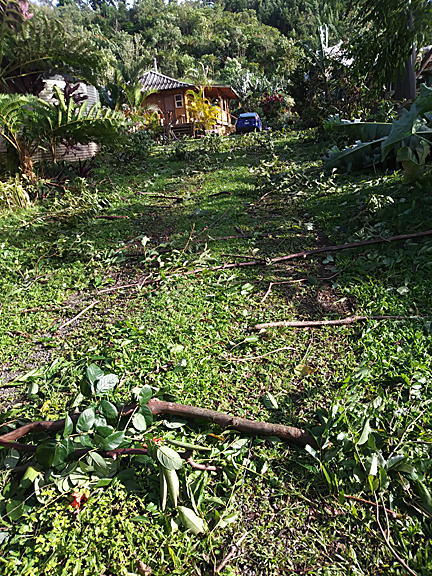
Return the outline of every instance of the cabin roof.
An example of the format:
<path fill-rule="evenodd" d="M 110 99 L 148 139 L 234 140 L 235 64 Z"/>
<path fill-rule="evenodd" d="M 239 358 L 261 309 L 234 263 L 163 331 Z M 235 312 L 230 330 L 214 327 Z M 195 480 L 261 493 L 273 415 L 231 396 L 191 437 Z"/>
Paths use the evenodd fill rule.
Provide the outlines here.
<path fill-rule="evenodd" d="M 151 70 L 144 73 L 140 80 L 143 89 L 153 89 L 157 91 L 176 89 L 193 88 L 195 84 L 191 84 L 180 81 L 160 73 L 153 70 Z"/>
<path fill-rule="evenodd" d="M 227 85 L 222 85 L 213 85 L 206 87 L 205 91 L 207 96 L 211 98 L 218 96 L 218 92 L 230 99 L 235 100 L 240 100 L 240 98 L 231 86 Z"/>

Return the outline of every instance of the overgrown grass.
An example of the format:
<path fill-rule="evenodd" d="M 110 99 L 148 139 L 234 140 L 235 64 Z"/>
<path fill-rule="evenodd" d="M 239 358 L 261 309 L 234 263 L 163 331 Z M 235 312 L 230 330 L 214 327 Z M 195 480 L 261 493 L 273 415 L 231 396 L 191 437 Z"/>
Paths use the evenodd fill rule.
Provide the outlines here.
<path fill-rule="evenodd" d="M 196 536 L 172 527 L 173 511 L 163 514 L 159 508 L 158 481 L 152 470 L 132 457 L 122 458 L 121 467 L 131 471 L 108 487 L 94 489 L 79 514 L 72 512 L 70 493 L 60 494 L 55 486 L 45 488 L 46 504 L 36 503 L 23 517 L 12 521 L 5 508 L 14 476 L 11 470 L 0 471 L 2 485 L 0 562 L 2 574 L 111 575 L 138 574 L 138 560 L 152 568 L 152 574 L 211 574 L 241 535 L 247 534 L 225 574 L 403 574 L 403 567 L 385 544 L 376 519 L 376 506 L 344 498 L 343 493 L 374 502 L 375 494 L 399 514 L 380 518 L 392 546 L 417 575 L 431 573 L 429 519 L 432 512 L 418 483 L 430 487 L 430 427 L 431 321 L 430 276 L 432 241 L 428 239 L 380 245 L 294 261 L 284 265 L 210 270 L 215 266 L 259 256 L 269 258 L 320 246 L 429 229 L 432 206 L 429 178 L 412 187 L 403 186 L 400 175 L 355 175 L 323 174 L 319 160 L 326 147 L 312 131 L 274 137 L 266 135 L 183 144 L 156 149 L 146 164 L 114 165 L 101 161 L 85 200 L 91 205 L 73 219 L 52 197 L 32 209 L 3 213 L 0 233 L 1 345 L 3 430 L 31 420 L 57 418 L 89 402 L 78 395 L 85 368 L 93 362 L 121 377 L 110 401 L 127 402 L 134 387 L 149 383 L 160 397 L 253 418 L 313 429 L 326 446 L 318 460 L 306 451 L 272 440 L 250 439 L 223 461 L 224 473 L 181 472 L 186 503 L 186 478 L 203 495 L 198 510 L 210 525 L 207 534 Z M 256 322 L 288 319 L 330 319 L 353 313 L 415 316 L 408 320 L 371 321 L 354 326 L 254 331 Z M 400 451 L 414 471 L 388 469 L 388 486 L 369 471 L 374 448 L 361 441 L 367 421 L 378 451 L 386 457 L 402 438 Z M 191 421 L 185 430 L 225 451 L 239 435 Z M 269 391 L 280 407 L 269 411 L 262 402 Z M 96 304 L 72 324 L 61 326 L 96 300 Z M 221 514 L 231 522 L 216 526 Z M 153 284 L 144 283 L 153 275 L 161 278 Z M 114 219 L 94 218 L 101 215 L 122 216 Z M 161 195 L 183 197 L 181 203 Z"/>

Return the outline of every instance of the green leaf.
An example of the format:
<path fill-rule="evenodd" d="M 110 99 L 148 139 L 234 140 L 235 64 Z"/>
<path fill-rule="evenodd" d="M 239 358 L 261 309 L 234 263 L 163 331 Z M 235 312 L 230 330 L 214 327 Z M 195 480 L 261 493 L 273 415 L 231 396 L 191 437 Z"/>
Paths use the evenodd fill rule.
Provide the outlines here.
<path fill-rule="evenodd" d="M 92 439 L 89 434 L 83 434 L 83 435 L 79 437 L 79 442 L 80 440 L 81 445 L 87 448 L 93 448 L 94 446 Z"/>
<path fill-rule="evenodd" d="M 421 129 L 425 127 L 426 121 L 421 118 L 422 115 L 432 110 L 432 89 L 421 83 L 419 96 L 414 101 L 409 110 L 405 108 L 402 109 L 401 117 L 393 122 L 392 129 L 390 133 L 381 145 L 382 155 L 383 161 L 392 149 L 398 144 L 416 134 L 422 134 Z"/>
<path fill-rule="evenodd" d="M 76 429 L 78 433 L 84 432 L 88 432 L 93 426 L 95 421 L 95 407 L 90 407 L 82 412 L 79 417 L 77 422 Z"/>
<path fill-rule="evenodd" d="M 87 367 L 86 374 L 87 377 L 90 383 L 93 385 L 102 377 L 104 376 L 104 372 L 95 364 L 91 364 L 91 365 Z"/>
<path fill-rule="evenodd" d="M 27 396 L 35 395 L 37 394 L 39 390 L 39 386 L 37 382 L 32 382 L 31 384 L 30 382 L 27 392 Z"/>
<path fill-rule="evenodd" d="M 108 467 L 106 462 L 104 458 L 99 454 L 97 452 L 91 451 L 93 452 L 89 452 L 89 454 L 90 458 L 94 461 L 97 466 L 103 470 L 108 471 Z"/>
<path fill-rule="evenodd" d="M 151 399 L 153 394 L 152 391 L 151 387 L 147 385 L 144 385 L 141 389 L 138 396 L 138 399 L 140 406 L 145 406 Z"/>
<path fill-rule="evenodd" d="M 135 522 L 141 522 L 146 523 L 146 524 L 150 522 L 150 520 L 149 518 L 145 516 L 139 515 L 140 516 L 136 516 L 130 519 L 130 521 Z"/>
<path fill-rule="evenodd" d="M 53 468 L 54 467 L 58 466 L 66 461 L 68 454 L 67 455 L 67 450 L 65 446 L 61 444 L 60 444 L 56 447 L 52 463 Z"/>
<path fill-rule="evenodd" d="M 8 516 L 11 520 L 18 520 L 23 515 L 27 513 L 31 510 L 31 506 L 24 501 L 16 499 L 7 502 L 6 509 Z"/>
<path fill-rule="evenodd" d="M 139 431 L 144 431 L 147 429 L 147 425 L 145 417 L 142 414 L 138 413 L 134 415 L 132 420 L 132 424 L 135 429 Z"/>
<path fill-rule="evenodd" d="M 371 434 L 372 428 L 371 430 L 369 419 L 367 419 L 364 425 L 364 427 L 360 438 L 358 442 L 358 445 L 362 445 L 366 443 L 368 440 L 370 432 Z"/>
<path fill-rule="evenodd" d="M 112 478 L 101 478 L 97 483 L 95 486 L 95 488 L 105 487 L 111 484 L 113 480 Z"/>
<path fill-rule="evenodd" d="M 20 459 L 20 454 L 17 450 L 12 449 L 7 452 L 7 456 L 3 459 L 3 464 L 6 469 L 11 469 L 15 467 L 18 463 Z"/>
<path fill-rule="evenodd" d="M 417 481 L 417 488 L 423 504 L 428 507 L 429 510 L 432 510 L 432 498 L 429 490 L 425 484 L 425 483 L 421 481 Z"/>
<path fill-rule="evenodd" d="M 249 440 L 248 438 L 238 438 L 238 439 L 234 441 L 231 445 L 231 448 L 235 449 L 239 449 L 243 447 L 247 444 L 248 444 Z"/>
<path fill-rule="evenodd" d="M 105 438 L 112 434 L 114 432 L 114 428 L 111 426 L 107 425 L 105 426 L 101 426 L 97 427 L 96 431 L 101 437 Z"/>
<path fill-rule="evenodd" d="M 143 406 L 138 410 L 138 414 L 141 414 L 145 419 L 148 428 L 152 425 L 153 421 L 153 415 L 151 411 L 148 407 L 149 406 Z"/>
<path fill-rule="evenodd" d="M 400 462 L 405 460 L 405 455 L 403 454 L 398 454 L 388 459 L 387 464 L 387 469 L 389 470 L 394 467 Z"/>
<path fill-rule="evenodd" d="M 117 418 L 118 414 L 117 408 L 110 402 L 106 400 L 101 400 L 99 403 L 97 408 L 100 413 L 108 420 L 113 420 Z"/>
<path fill-rule="evenodd" d="M 121 431 L 120 432 L 116 432 L 110 435 L 106 438 L 104 440 L 103 445 L 103 449 L 107 451 L 112 450 L 118 447 L 124 440 L 124 433 L 125 432 Z"/>
<path fill-rule="evenodd" d="M 387 489 L 389 485 L 389 481 L 387 473 L 383 467 L 381 466 L 379 469 L 379 476 L 380 488 L 381 486 L 382 490 L 386 490 Z"/>
<path fill-rule="evenodd" d="M 177 452 L 170 448 L 166 446 L 157 446 L 157 458 L 160 463 L 164 467 L 169 470 L 177 470 L 182 468 L 183 463 L 181 458 Z"/>
<path fill-rule="evenodd" d="M 263 400 L 263 402 L 266 408 L 272 410 L 278 410 L 279 406 L 276 400 L 273 395 L 269 392 L 268 392 L 264 395 Z"/>
<path fill-rule="evenodd" d="M 35 453 L 36 459 L 45 469 L 49 469 L 52 465 L 54 457 L 57 444 L 56 440 L 50 440 L 45 441 L 38 445 Z"/>
<path fill-rule="evenodd" d="M 66 415 L 65 420 L 65 424 L 64 428 L 63 437 L 65 438 L 68 436 L 73 433 L 73 422 L 69 415 Z"/>
<path fill-rule="evenodd" d="M 183 526 L 194 534 L 197 534 L 205 531 L 206 527 L 204 521 L 200 517 L 196 515 L 194 511 L 188 508 L 181 506 L 177 508 L 180 520 Z"/>
<path fill-rule="evenodd" d="M 186 450 L 205 451 L 211 451 L 211 448 L 206 446 L 198 445 L 190 443 L 173 440 L 167 438 L 166 441 L 170 444 L 175 446 L 179 448 L 182 448 Z"/>
<path fill-rule="evenodd" d="M 109 375 L 102 376 L 97 382 L 95 386 L 95 393 L 98 395 L 103 395 L 109 393 L 117 384 L 119 380 L 115 374 L 107 374 Z"/>

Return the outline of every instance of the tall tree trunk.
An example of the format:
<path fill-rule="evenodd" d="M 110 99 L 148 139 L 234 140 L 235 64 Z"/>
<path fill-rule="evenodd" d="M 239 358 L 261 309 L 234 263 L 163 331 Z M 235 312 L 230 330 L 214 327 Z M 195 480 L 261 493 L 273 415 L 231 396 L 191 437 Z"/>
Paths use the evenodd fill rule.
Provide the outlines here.
<path fill-rule="evenodd" d="M 400 75 L 396 81 L 394 99 L 399 100 L 406 100 L 404 99 L 414 100 L 416 96 L 416 76 L 414 68 L 416 60 L 416 50 L 414 46 L 412 53 L 407 60 L 405 64 L 405 72 L 404 76 Z"/>
<path fill-rule="evenodd" d="M 29 151 L 25 150 L 21 151 L 20 152 L 20 160 L 23 171 L 24 172 L 22 173 L 30 179 L 34 179 L 35 175 L 33 169 L 34 165 L 33 156 Z"/>

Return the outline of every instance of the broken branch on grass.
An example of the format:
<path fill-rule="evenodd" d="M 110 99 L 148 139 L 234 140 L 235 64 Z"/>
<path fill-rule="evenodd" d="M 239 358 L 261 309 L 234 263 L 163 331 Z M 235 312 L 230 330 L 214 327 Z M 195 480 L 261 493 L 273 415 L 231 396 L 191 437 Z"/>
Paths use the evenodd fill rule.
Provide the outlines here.
<path fill-rule="evenodd" d="M 344 494 L 344 498 L 345 498 L 361 503 L 369 505 L 376 507 L 376 505 L 381 506 L 371 501 L 366 500 L 359 497 L 357 497 L 350 495 Z M 382 506 L 386 511 L 386 512 L 394 518 L 396 518 L 400 516 L 400 515 L 391 510 L 386 508 Z"/>
<path fill-rule="evenodd" d="M 304 279 L 292 280 L 276 282 L 270 282 L 269 285 L 268 289 L 264 296 L 260 302 L 260 304 L 264 302 L 271 292 L 273 286 L 278 285 L 285 284 L 300 283 L 308 281 L 307 277 Z"/>
<path fill-rule="evenodd" d="M 349 325 L 357 322 L 371 320 L 369 319 L 382 320 L 392 319 L 399 320 L 406 320 L 416 318 L 424 318 L 428 316 L 360 316 L 354 315 L 342 319 L 334 320 L 310 321 L 280 321 L 256 324 L 254 328 L 257 330 L 278 327 L 294 327 L 303 328 L 327 326 L 338 326 Z"/>
<path fill-rule="evenodd" d="M 98 303 L 99 303 L 99 300 L 95 300 L 88 306 L 78 314 L 68 321 L 57 328 L 57 330 L 60 330 L 73 323 L 90 309 Z"/>
<path fill-rule="evenodd" d="M 227 358 L 227 360 L 241 362 L 253 361 L 257 360 L 262 359 L 272 354 L 283 351 L 288 350 L 296 351 L 296 349 L 291 347 L 284 347 L 272 351 L 262 355 L 253 357 L 238 358 L 232 357 Z"/>
<path fill-rule="evenodd" d="M 143 192 L 139 191 L 138 193 L 141 195 L 145 195 L 153 197 L 176 200 L 179 201 L 183 201 L 185 197 L 173 195 L 168 195 L 160 193 L 147 192 Z"/>
<path fill-rule="evenodd" d="M 93 216 L 93 218 L 98 219 L 105 219 L 109 220 L 122 219 L 126 219 L 130 218 L 130 216 L 122 215 L 108 215 L 102 214 L 104 215 L 99 215 Z"/>
<path fill-rule="evenodd" d="M 222 191 L 215 193 L 208 196 L 209 198 L 214 197 L 216 197 L 222 195 L 232 195 L 232 193 L 227 191 Z"/>
<path fill-rule="evenodd" d="M 378 503 L 376 493 L 374 493 L 376 504 L 376 517 L 378 526 L 385 543 L 390 551 L 393 555 L 396 560 L 413 576 L 418 576 L 418 574 L 412 570 L 400 556 L 399 556 L 390 543 L 389 539 L 386 534 L 380 522 L 379 515 L 379 511 L 380 507 Z"/>
<path fill-rule="evenodd" d="M 390 237 L 388 238 L 382 238 L 382 237 L 364 241 L 349 243 L 341 245 L 326 246 L 312 250 L 295 253 L 280 257 L 273 258 L 269 260 L 257 259 L 252 261 L 226 264 L 209 268 L 209 270 L 213 270 L 228 269 L 238 267 L 245 267 L 258 265 L 275 264 L 299 258 L 305 258 L 314 254 L 337 251 L 347 249 L 354 249 L 363 246 L 404 240 L 432 235 L 432 230 Z M 189 274 L 201 272 L 202 268 L 189 272 Z M 206 227 L 203 232 L 207 229 Z"/>
<path fill-rule="evenodd" d="M 147 404 L 153 415 L 164 414 L 170 414 L 187 418 L 194 418 L 217 424 L 223 428 L 229 428 L 250 434 L 254 436 L 276 436 L 281 439 L 302 446 L 309 445 L 318 450 L 318 445 L 314 437 L 305 430 L 288 426 L 242 418 L 208 409 L 164 401 L 154 398 Z M 51 433 L 64 429 L 65 419 L 54 421 L 40 421 L 27 424 L 17 429 L 0 436 L 0 446 L 12 447 L 20 451 L 35 451 L 37 446 L 16 444 L 9 445 L 29 433 L 40 431 Z M 138 405 L 128 405 L 122 412 L 122 416 L 130 416 Z M 74 413 L 70 416 L 74 424 L 79 419 L 80 413 Z M 20 446 L 27 446 L 21 450 Z"/>
<path fill-rule="evenodd" d="M 245 539 L 247 535 L 247 531 L 237 542 L 232 545 L 231 544 L 230 550 L 219 565 L 215 570 L 215 573 L 219 573 L 223 570 L 234 555 L 240 546 L 241 544 Z"/>
<path fill-rule="evenodd" d="M 191 465 L 194 469 L 196 469 L 204 471 L 218 471 L 222 470 L 222 468 L 218 466 L 210 465 L 206 464 L 202 464 L 195 462 L 191 457 L 187 457 L 189 458 L 186 458 L 186 462 Z"/>

